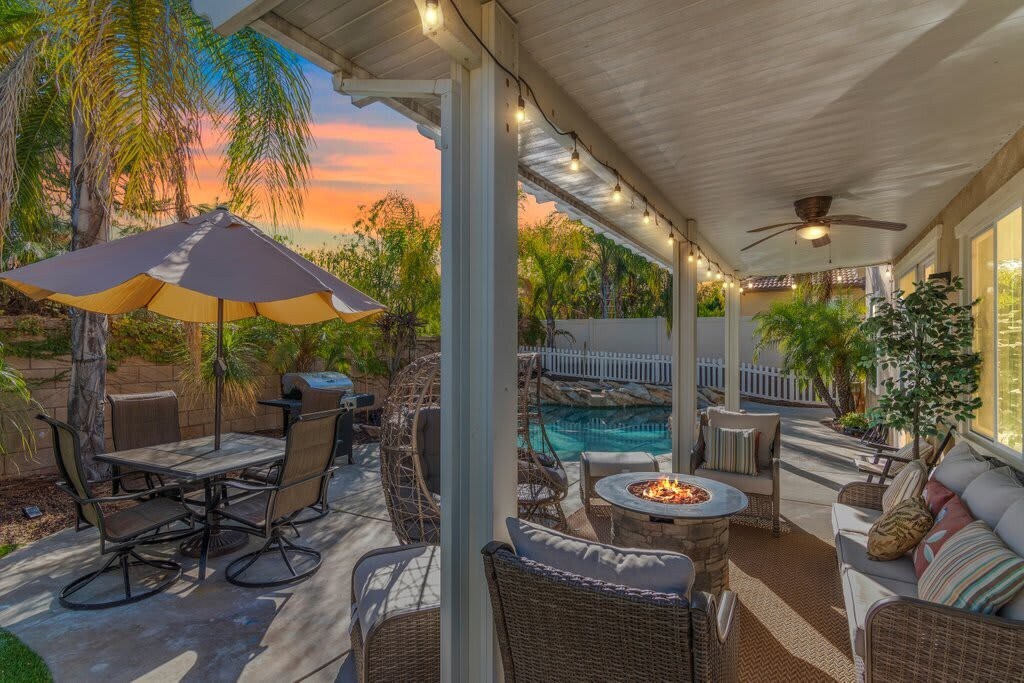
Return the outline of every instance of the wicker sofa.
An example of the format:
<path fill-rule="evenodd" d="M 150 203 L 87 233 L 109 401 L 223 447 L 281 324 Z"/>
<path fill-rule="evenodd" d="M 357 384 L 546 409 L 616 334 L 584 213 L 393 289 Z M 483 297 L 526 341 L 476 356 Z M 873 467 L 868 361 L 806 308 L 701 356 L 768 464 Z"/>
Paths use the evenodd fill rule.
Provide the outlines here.
<path fill-rule="evenodd" d="M 1024 665 L 1020 662 L 1024 649 L 1024 621 L 1007 618 L 1008 608 L 990 616 L 925 601 L 917 598 L 917 578 L 909 555 L 886 563 L 868 559 L 866 545 L 868 530 L 881 513 L 883 492 L 888 488 L 887 484 L 856 482 L 843 487 L 832 509 L 832 520 L 853 656 L 860 680 L 879 682 L 919 680 L 932 682 L 955 681 L 1024 681 Z M 1004 542 L 1019 555 L 1023 549 L 1014 541 L 1004 537 Z"/>

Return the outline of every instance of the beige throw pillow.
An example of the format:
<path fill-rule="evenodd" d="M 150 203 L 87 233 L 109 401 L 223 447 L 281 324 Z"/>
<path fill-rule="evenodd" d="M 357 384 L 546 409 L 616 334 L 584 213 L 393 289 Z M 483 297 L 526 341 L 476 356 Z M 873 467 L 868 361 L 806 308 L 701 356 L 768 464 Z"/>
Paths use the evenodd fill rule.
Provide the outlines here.
<path fill-rule="evenodd" d="M 885 561 L 897 559 L 915 548 L 932 527 L 933 519 L 923 498 L 919 496 L 898 503 L 885 513 L 873 524 L 868 533 L 867 548 L 870 559 Z"/>

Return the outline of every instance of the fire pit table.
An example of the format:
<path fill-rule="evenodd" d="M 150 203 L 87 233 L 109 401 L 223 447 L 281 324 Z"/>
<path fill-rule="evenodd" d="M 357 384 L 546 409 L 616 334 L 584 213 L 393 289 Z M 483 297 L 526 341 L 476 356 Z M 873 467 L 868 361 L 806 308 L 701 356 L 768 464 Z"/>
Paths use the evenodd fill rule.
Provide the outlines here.
<path fill-rule="evenodd" d="M 695 568 L 694 588 L 717 595 L 728 586 L 728 555 L 729 517 L 745 509 L 748 504 L 747 496 L 736 488 L 706 478 L 676 474 L 657 475 L 649 472 L 632 472 L 603 477 L 595 486 L 597 494 L 611 505 L 612 544 L 624 547 L 647 547 L 681 552 L 691 558 Z"/>

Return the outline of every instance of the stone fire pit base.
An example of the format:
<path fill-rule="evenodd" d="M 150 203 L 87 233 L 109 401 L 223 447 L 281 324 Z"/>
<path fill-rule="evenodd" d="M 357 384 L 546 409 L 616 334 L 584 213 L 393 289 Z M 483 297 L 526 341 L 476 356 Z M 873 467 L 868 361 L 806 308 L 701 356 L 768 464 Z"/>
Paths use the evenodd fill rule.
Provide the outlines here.
<path fill-rule="evenodd" d="M 620 547 L 655 548 L 683 553 L 692 560 L 695 568 L 694 590 L 699 590 L 718 595 L 728 587 L 728 554 L 729 522 L 728 517 L 662 519 L 631 511 L 612 504 L 611 509 L 612 544 Z"/>

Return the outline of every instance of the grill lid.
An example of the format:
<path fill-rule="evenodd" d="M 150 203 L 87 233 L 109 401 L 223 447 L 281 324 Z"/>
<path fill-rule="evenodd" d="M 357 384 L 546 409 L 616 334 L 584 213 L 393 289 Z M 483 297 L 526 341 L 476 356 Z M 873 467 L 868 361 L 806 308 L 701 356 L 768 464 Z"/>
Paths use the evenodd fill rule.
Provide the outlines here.
<path fill-rule="evenodd" d="M 354 384 L 348 376 L 339 372 L 324 371 L 322 372 L 287 373 L 282 376 L 282 393 L 283 397 L 299 398 L 306 389 L 335 390 L 344 393 L 351 393 L 354 389 Z"/>

